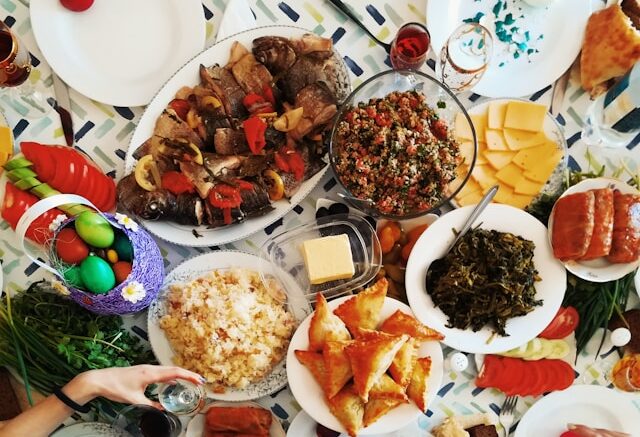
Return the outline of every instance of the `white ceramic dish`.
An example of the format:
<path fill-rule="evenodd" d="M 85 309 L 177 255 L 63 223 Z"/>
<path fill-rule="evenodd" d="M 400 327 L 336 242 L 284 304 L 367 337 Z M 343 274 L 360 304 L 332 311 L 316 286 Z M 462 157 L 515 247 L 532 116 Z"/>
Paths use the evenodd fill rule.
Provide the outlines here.
<path fill-rule="evenodd" d="M 632 436 L 637 437 L 640 420 L 640 414 L 632 403 L 634 396 L 601 386 L 593 385 L 575 385 L 565 390 L 550 394 L 542 398 L 527 411 L 520 421 L 515 432 L 515 437 L 559 436 L 567 430 L 566 426 L 570 423 L 628 433 Z"/>
<path fill-rule="evenodd" d="M 184 437 L 201 437 L 205 435 L 206 414 L 209 408 L 214 407 L 253 407 L 268 410 L 262 406 L 254 402 L 214 402 L 214 403 L 207 405 L 202 411 L 197 414 L 189 421 Z M 272 420 L 269 435 L 269 437 L 285 437 L 285 432 L 278 418 L 272 413 Z M 306 434 L 300 434 L 301 436 Z"/>
<path fill-rule="evenodd" d="M 533 7 L 520 1 L 507 3 L 509 11 L 516 19 L 515 26 L 530 32 L 531 40 L 530 47 L 540 50 L 529 61 L 526 54 L 515 60 L 509 52 L 509 45 L 498 40 L 495 33 L 495 20 L 492 10 L 497 2 L 470 0 L 457 0 L 443 1 L 431 0 L 427 2 L 426 15 L 435 54 L 439 53 L 451 33 L 466 19 L 473 18 L 479 11 L 485 14 L 480 23 L 487 26 L 493 37 L 493 55 L 488 68 L 483 77 L 473 89 L 475 93 L 489 97 L 519 97 L 529 95 L 552 83 L 562 75 L 571 65 L 581 49 L 582 38 L 587 20 L 592 11 L 590 1 L 584 0 L 565 0 L 555 2 L 546 7 Z M 542 39 L 536 41 L 539 35 L 543 35 Z"/>
<path fill-rule="evenodd" d="M 308 329 L 312 315 L 310 315 L 300 324 L 293 337 L 287 355 L 286 366 L 290 389 L 296 400 L 304 410 L 317 422 L 329 428 L 346 434 L 345 429 L 330 411 L 324 397 L 323 391 L 307 368 L 299 362 L 294 353 L 295 350 L 308 350 Z M 403 427 L 415 420 L 420 413 L 419 409 L 412 402 L 395 408 L 367 428 L 360 430 L 359 435 L 366 435 L 390 433 Z M 430 356 L 432 360 L 431 371 L 428 381 L 430 389 L 428 404 L 433 401 L 441 384 L 443 373 L 443 356 L 440 344 L 436 341 L 422 342 L 417 354 L 421 357 Z M 412 314 L 411 309 L 406 305 L 394 299 L 386 298 L 380 314 L 380 321 L 383 321 L 398 309 L 408 314 Z M 354 296 L 348 296 L 329 301 L 328 306 L 332 310 Z"/>
<path fill-rule="evenodd" d="M 294 37 L 311 32 L 302 28 L 289 26 L 266 26 L 245 31 L 221 40 L 198 55 L 181 68 L 160 90 L 147 107 L 132 137 L 125 159 L 125 174 L 132 173 L 136 162 L 132 155 L 138 147 L 151 136 L 157 119 L 174 96 L 177 90 L 186 85 L 194 85 L 200 82 L 198 71 L 200 64 L 207 65 L 218 63 L 223 65 L 227 62 L 231 46 L 236 40 L 250 48 L 253 40 L 261 36 L 276 35 L 284 37 Z M 244 222 L 219 228 L 210 229 L 205 226 L 184 226 L 168 221 L 141 221 L 142 225 L 153 234 L 162 239 L 175 244 L 194 247 L 215 246 L 239 240 L 265 228 L 279 219 L 304 199 L 320 180 L 326 171 L 327 167 L 305 182 L 290 200 L 283 200 L 273 203 L 274 210 L 262 216 L 249 219 Z M 194 228 L 200 236 L 194 235 Z"/>
<path fill-rule="evenodd" d="M 526 212 L 510 206 L 490 203 L 475 223 L 483 228 L 512 233 L 535 243 L 534 264 L 542 281 L 535 282 L 536 298 L 544 300 L 543 304 L 524 316 L 510 319 L 506 325 L 507 337 L 494 336 L 492 330 L 486 327 L 476 332 L 447 327 L 447 316 L 435 306 L 426 289 L 425 276 L 432 261 L 443 256 L 446 249 L 454 238 L 453 229 L 460 229 L 468 217 L 475 205 L 460 208 L 444 215 L 429 227 L 418 240 L 409 258 L 405 278 L 405 285 L 409 303 L 417 318 L 445 335 L 443 343 L 457 350 L 474 353 L 491 353 L 504 351 L 520 345 L 535 337 L 546 327 L 556 314 L 561 304 L 566 286 L 566 272 L 562 264 L 554 258 L 547 237 L 547 229 L 537 220 Z"/>
<path fill-rule="evenodd" d="M 288 428 L 287 437 L 311 437 L 316 435 L 316 429 L 317 423 L 304 411 L 300 411 L 295 417 Z M 372 435 L 369 437 L 392 437 L 415 436 L 419 436 L 422 431 L 419 427 L 417 421 L 413 421 L 404 427 L 394 432 L 390 433 Z M 348 437 L 348 434 L 341 433 L 338 437 Z"/>
<path fill-rule="evenodd" d="M 129 433 L 125 431 L 119 430 L 106 423 L 94 422 L 79 422 L 62 428 L 59 430 L 51 434 L 51 437 L 132 437 Z"/>
<path fill-rule="evenodd" d="M 39 47 L 52 68 L 70 87 L 95 100 L 117 106 L 138 106 L 147 104 L 158 90 L 180 66 L 203 49 L 205 40 L 205 22 L 202 4 L 199 0 L 113 0 L 96 2 L 85 12 L 73 12 L 63 7 L 59 1 L 33 0 L 30 4 L 30 16 L 35 37 Z"/>
<path fill-rule="evenodd" d="M 583 279 L 593 282 L 606 282 L 616 280 L 636 270 L 640 265 L 640 259 L 633 263 L 610 263 L 604 257 L 587 261 L 568 261 L 564 263 L 566 269 L 575 275 Z M 624 194 L 640 194 L 638 190 L 621 181 L 612 178 L 600 177 L 601 178 L 586 179 L 568 189 L 562 194 L 561 198 L 567 195 L 575 193 L 584 192 L 593 189 L 605 188 L 609 186 L 620 191 Z M 551 243 L 554 222 L 553 217 L 554 212 L 553 209 L 549 219 L 548 237 Z"/>
<path fill-rule="evenodd" d="M 169 273 L 165 279 L 162 290 L 157 300 L 152 303 L 148 311 L 148 338 L 153 351 L 159 363 L 163 365 L 174 365 L 173 360 L 174 353 L 168 340 L 159 324 L 159 320 L 165 313 L 163 298 L 170 284 L 187 282 L 216 269 L 245 268 L 258 271 L 259 260 L 257 256 L 240 252 L 228 251 L 214 251 L 191 258 L 182 263 Z M 288 384 L 284 357 L 264 379 L 241 390 L 228 388 L 225 393 L 215 393 L 207 387 L 207 397 L 212 399 L 228 401 L 244 401 L 256 399 L 273 393 Z M 295 303 L 291 310 L 297 320 L 301 320 L 311 311 L 302 295 L 302 291 L 298 287 L 294 279 L 281 273 L 278 277 L 287 279 L 283 284 L 289 295 L 299 294 L 302 298 L 292 299 Z"/>

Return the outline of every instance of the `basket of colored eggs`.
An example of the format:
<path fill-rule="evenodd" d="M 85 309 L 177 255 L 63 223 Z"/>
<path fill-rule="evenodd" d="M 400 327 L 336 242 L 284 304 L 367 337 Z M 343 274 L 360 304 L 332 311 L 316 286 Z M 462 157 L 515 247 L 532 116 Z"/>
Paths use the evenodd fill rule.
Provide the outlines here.
<path fill-rule="evenodd" d="M 76 216 L 69 218 L 62 216 L 51 226 L 56 226 L 52 240 L 47 244 L 49 263 L 44 263 L 31 255 L 25 247 L 25 252 L 34 262 L 58 276 L 62 281 L 54 286 L 82 306 L 98 314 L 122 314 L 133 313 L 146 308 L 157 296 L 164 277 L 164 264 L 159 248 L 151 236 L 127 215 L 102 213 L 82 207 Z M 57 195 L 39 201 L 26 212 L 16 227 L 17 238 L 24 243 L 24 233 L 32 221 L 45 211 L 60 205 L 74 203 L 93 206 L 85 199 L 72 195 Z"/>

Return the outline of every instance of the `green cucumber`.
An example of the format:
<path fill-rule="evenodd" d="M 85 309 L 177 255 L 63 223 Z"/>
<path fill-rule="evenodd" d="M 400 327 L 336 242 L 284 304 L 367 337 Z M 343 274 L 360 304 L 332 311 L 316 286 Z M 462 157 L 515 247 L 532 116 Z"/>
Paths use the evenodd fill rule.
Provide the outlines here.
<path fill-rule="evenodd" d="M 29 167 L 33 165 L 33 163 L 25 158 L 23 157 L 17 157 L 10 160 L 6 163 L 3 166 L 5 170 L 10 171 L 18 168 Z"/>
<path fill-rule="evenodd" d="M 551 340 L 553 348 L 551 352 L 546 358 L 553 359 L 562 359 L 566 357 L 570 352 L 570 346 L 566 341 L 558 339 L 559 340 Z"/>
<path fill-rule="evenodd" d="M 32 170 L 28 167 L 20 167 L 7 172 L 7 176 L 11 182 L 16 182 L 22 179 L 31 178 L 37 178 L 37 174 Z"/>
<path fill-rule="evenodd" d="M 37 186 L 43 184 L 38 179 L 31 177 L 23 179 L 22 179 L 15 182 L 15 186 L 19 189 L 24 191 L 29 190 Z"/>
<path fill-rule="evenodd" d="M 42 184 L 32 188 L 30 191 L 35 195 L 41 199 L 42 199 L 53 196 L 54 195 L 60 194 L 60 192 L 54 189 L 49 185 L 45 183 L 42 183 Z"/>
<path fill-rule="evenodd" d="M 544 339 L 539 339 L 540 341 L 541 347 L 539 351 L 522 358 L 526 360 L 539 360 L 548 357 L 552 353 L 554 346 L 552 342 L 548 340 Z"/>

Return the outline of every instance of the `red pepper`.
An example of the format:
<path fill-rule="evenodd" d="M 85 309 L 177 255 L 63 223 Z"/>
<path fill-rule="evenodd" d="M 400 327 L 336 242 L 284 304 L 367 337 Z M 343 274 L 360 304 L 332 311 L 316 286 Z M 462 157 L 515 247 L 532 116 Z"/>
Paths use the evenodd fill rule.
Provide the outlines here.
<path fill-rule="evenodd" d="M 297 181 L 301 181 L 304 177 L 305 167 L 304 161 L 300 153 L 296 151 L 292 151 L 294 152 L 287 154 L 289 165 L 294 176 Z"/>
<path fill-rule="evenodd" d="M 181 99 L 173 99 L 169 104 L 170 108 L 174 110 L 180 119 L 185 120 L 188 112 L 191 108 L 190 104 L 187 100 Z"/>
<path fill-rule="evenodd" d="M 271 91 L 270 98 L 254 93 L 250 93 L 246 95 L 243 99 L 243 104 L 248 111 L 253 115 L 256 115 L 262 113 L 267 113 L 274 112 L 275 100 L 271 101 L 273 98 L 273 94 Z"/>
<path fill-rule="evenodd" d="M 254 185 L 250 182 L 240 179 L 234 179 L 233 182 L 241 191 L 250 191 L 254 189 Z"/>
<path fill-rule="evenodd" d="M 195 187 L 187 177 L 183 174 L 179 172 L 175 171 L 168 171 L 163 173 L 161 179 L 161 187 L 167 190 L 176 195 L 179 195 L 185 193 L 195 193 Z"/>
<path fill-rule="evenodd" d="M 254 93 L 250 93 L 246 95 L 245 96 L 242 101 L 243 105 L 248 109 L 252 106 L 258 103 L 262 103 L 265 102 L 265 98 L 262 96 L 258 94 Z"/>
<path fill-rule="evenodd" d="M 261 118 L 253 116 L 243 122 L 243 127 L 248 145 L 253 154 L 259 154 L 266 145 L 265 133 L 267 125 Z"/>
<path fill-rule="evenodd" d="M 282 152 L 276 152 L 274 155 L 275 164 L 278 169 L 284 172 L 289 172 L 291 171 L 288 161 L 287 163 L 286 155 L 282 154 L 280 153 Z"/>
<path fill-rule="evenodd" d="M 272 88 L 268 84 L 264 84 L 263 87 L 263 95 L 266 101 L 268 101 L 275 109 L 276 103 L 276 101 L 273 92 Z"/>
<path fill-rule="evenodd" d="M 215 207 L 223 209 L 228 208 L 234 208 L 239 207 L 242 202 L 242 198 L 240 194 L 240 189 L 224 184 L 220 184 L 213 187 L 210 192 L 208 198 L 211 205 Z"/>
<path fill-rule="evenodd" d="M 232 221 L 231 208 L 223 208 L 223 219 L 225 224 L 228 225 L 232 223 Z"/>

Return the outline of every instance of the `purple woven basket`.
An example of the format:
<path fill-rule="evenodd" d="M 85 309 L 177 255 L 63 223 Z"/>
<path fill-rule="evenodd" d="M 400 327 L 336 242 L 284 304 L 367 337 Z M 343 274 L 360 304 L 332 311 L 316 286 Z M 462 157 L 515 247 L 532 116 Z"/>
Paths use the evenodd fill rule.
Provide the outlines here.
<path fill-rule="evenodd" d="M 132 270 L 127 279 L 105 294 L 96 294 L 78 289 L 66 284 L 70 293 L 69 297 L 85 308 L 95 313 L 105 315 L 120 315 L 138 312 L 148 307 L 157 296 L 164 279 L 164 263 L 158 246 L 151 236 L 139 225 L 135 231 L 119 225 L 113 214 L 103 213 L 110 223 L 122 231 L 128 238 L 132 245 L 133 251 Z M 144 286 L 145 294 L 143 298 L 134 303 L 125 299 L 122 294 L 123 289 L 135 281 Z M 57 238 L 58 232 L 68 224 L 76 219 L 72 218 L 63 223 L 56 232 L 53 239 Z M 55 245 L 51 245 L 52 250 Z"/>

